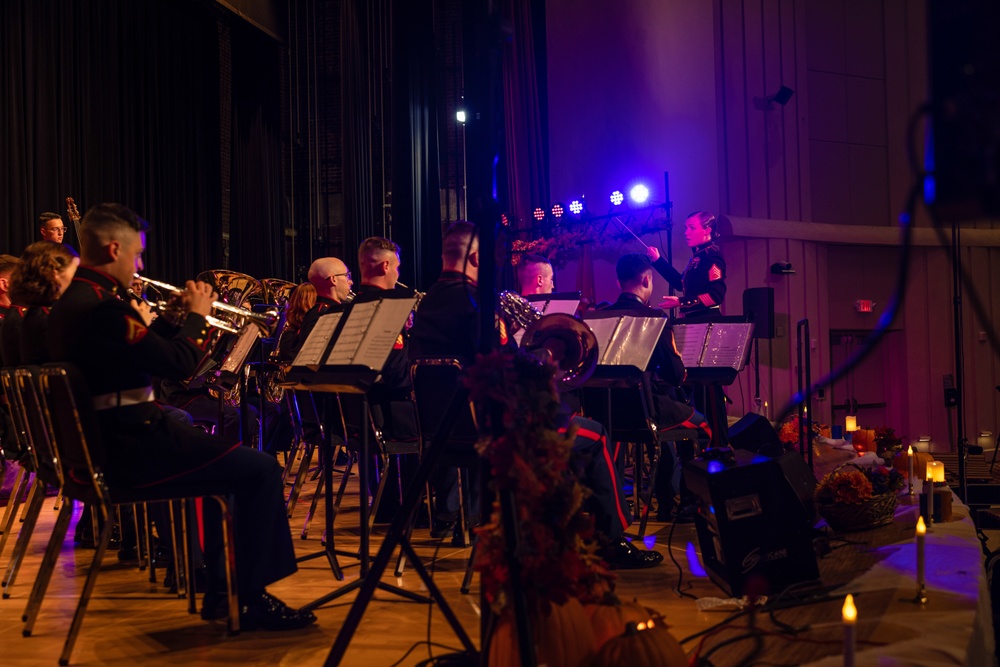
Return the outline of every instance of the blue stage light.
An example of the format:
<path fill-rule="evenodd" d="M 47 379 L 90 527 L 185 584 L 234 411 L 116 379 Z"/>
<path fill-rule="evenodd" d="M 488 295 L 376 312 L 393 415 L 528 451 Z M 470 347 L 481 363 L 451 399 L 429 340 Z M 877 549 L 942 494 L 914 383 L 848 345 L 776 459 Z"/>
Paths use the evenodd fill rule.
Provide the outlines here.
<path fill-rule="evenodd" d="M 649 196 L 649 189 L 645 185 L 640 183 L 634 186 L 630 191 L 630 197 L 633 202 L 638 204 L 642 204 L 646 202 Z"/>

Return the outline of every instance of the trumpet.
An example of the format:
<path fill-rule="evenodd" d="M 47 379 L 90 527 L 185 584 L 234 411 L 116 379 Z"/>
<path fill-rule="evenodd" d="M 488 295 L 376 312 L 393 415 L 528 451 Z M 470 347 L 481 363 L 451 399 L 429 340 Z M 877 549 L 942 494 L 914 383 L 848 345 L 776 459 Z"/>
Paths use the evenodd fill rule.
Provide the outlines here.
<path fill-rule="evenodd" d="M 262 313 L 255 313 L 242 308 L 218 301 L 212 303 L 213 311 L 223 313 L 234 319 L 233 323 L 212 315 L 206 317 L 207 323 L 211 326 L 224 331 L 238 334 L 245 325 L 253 324 L 262 330 L 262 335 L 268 335 L 279 319 L 278 311 L 272 308 Z M 151 279 L 135 273 L 134 278 L 146 285 L 151 286 L 161 291 L 177 295 L 182 294 L 185 290 L 164 282 Z M 142 300 L 155 309 L 162 311 L 166 308 L 166 303 L 161 301 L 151 302 L 138 295 L 134 295 Z"/>

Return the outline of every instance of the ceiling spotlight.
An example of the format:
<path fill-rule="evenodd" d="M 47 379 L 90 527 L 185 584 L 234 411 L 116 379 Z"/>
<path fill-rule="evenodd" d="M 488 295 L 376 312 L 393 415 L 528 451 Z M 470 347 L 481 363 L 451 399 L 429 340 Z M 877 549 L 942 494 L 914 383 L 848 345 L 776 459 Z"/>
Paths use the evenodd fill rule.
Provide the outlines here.
<path fill-rule="evenodd" d="M 645 203 L 649 196 L 649 191 L 646 185 L 640 183 L 634 186 L 630 191 L 630 197 L 633 202 L 639 204 Z"/>
<path fill-rule="evenodd" d="M 540 207 L 536 207 L 533 212 L 533 216 L 536 221 L 540 221 L 544 220 L 545 216 L 545 210 Z"/>
<path fill-rule="evenodd" d="M 551 209 L 552 216 L 557 219 L 562 217 L 565 212 L 564 206 L 560 203 L 555 203 Z"/>
<path fill-rule="evenodd" d="M 623 203 L 624 199 L 623 193 L 619 190 L 616 190 L 611 193 L 610 198 L 611 203 L 615 206 L 619 206 Z"/>
<path fill-rule="evenodd" d="M 574 215 L 578 216 L 582 213 L 584 206 L 582 200 L 578 199 L 575 199 L 570 202 L 569 207 L 570 212 Z"/>
<path fill-rule="evenodd" d="M 465 109 L 460 109 L 456 111 L 456 118 L 457 122 L 461 124 L 465 124 L 467 119 L 467 115 Z"/>

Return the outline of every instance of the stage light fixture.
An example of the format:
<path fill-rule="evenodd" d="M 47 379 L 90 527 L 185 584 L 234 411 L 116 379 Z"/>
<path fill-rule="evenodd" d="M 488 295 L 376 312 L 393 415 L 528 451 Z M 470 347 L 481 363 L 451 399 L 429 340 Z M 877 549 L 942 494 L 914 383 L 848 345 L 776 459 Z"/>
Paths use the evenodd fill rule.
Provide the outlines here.
<path fill-rule="evenodd" d="M 649 191 L 648 187 L 641 183 L 632 187 L 630 191 L 630 197 L 633 202 L 637 204 L 642 204 L 646 202 L 649 196 Z"/>
<path fill-rule="evenodd" d="M 461 124 L 465 124 L 467 119 L 467 115 L 465 109 L 458 109 L 456 112 L 456 118 L 457 122 Z"/>
<path fill-rule="evenodd" d="M 575 199 L 570 202 L 569 207 L 570 212 L 575 216 L 579 216 L 582 212 L 584 207 L 583 201 L 579 199 Z"/>
<path fill-rule="evenodd" d="M 509 226 L 511 221 L 511 219 L 506 213 L 502 213 L 501 216 L 501 224 L 504 226 Z"/>
<path fill-rule="evenodd" d="M 562 218 L 565 212 L 565 208 L 562 204 L 557 202 L 552 206 L 551 211 L 552 216 L 557 219 Z"/>
<path fill-rule="evenodd" d="M 533 216 L 535 220 L 540 222 L 545 219 L 545 210 L 540 207 L 536 207 L 533 212 Z"/>
<path fill-rule="evenodd" d="M 614 190 L 610 196 L 610 200 L 613 206 L 619 206 L 623 203 L 624 199 L 623 193 L 619 190 Z"/>

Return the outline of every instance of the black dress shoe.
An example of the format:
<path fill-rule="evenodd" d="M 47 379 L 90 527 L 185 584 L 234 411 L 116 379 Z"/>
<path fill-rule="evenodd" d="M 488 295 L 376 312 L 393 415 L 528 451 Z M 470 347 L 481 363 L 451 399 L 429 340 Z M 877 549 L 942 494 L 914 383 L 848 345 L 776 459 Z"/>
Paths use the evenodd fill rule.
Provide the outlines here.
<path fill-rule="evenodd" d="M 656 566 L 663 561 L 663 555 L 658 552 L 638 549 L 627 540 L 623 538 L 620 542 L 611 547 L 605 559 L 612 569 L 642 569 Z"/>
<path fill-rule="evenodd" d="M 456 526 L 457 520 L 444 520 L 435 518 L 430 531 L 430 535 L 432 538 L 439 539 L 453 535 L 453 532 Z"/>
<path fill-rule="evenodd" d="M 251 631 L 260 629 L 274 631 L 290 630 L 302 628 L 314 623 L 317 619 L 311 611 L 293 609 L 271 594 L 264 592 L 253 603 L 242 605 L 240 618 L 241 630 Z M 224 619 L 229 616 L 227 593 L 210 591 L 205 594 L 201 611 L 201 618 L 206 621 Z"/>
<path fill-rule="evenodd" d="M 310 610 L 292 609 L 279 599 L 265 591 L 259 598 L 250 604 L 243 605 L 240 618 L 241 630 L 256 630 L 281 631 L 299 629 L 316 622 L 317 618 Z"/>

